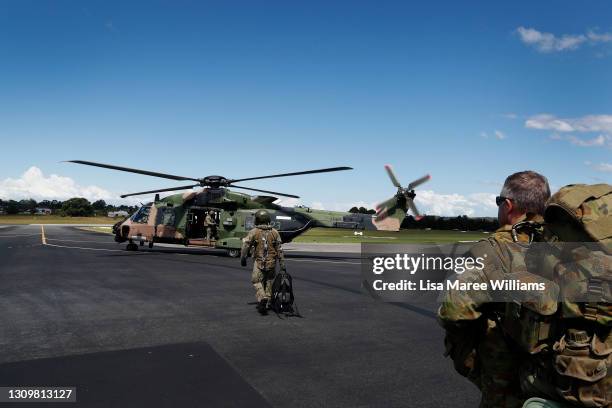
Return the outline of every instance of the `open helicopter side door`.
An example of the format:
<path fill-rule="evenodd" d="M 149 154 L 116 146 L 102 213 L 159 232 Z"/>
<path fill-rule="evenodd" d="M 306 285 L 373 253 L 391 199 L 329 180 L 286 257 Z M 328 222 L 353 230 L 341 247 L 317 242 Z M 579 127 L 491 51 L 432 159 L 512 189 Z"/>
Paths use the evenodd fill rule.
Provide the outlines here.
<path fill-rule="evenodd" d="M 213 219 L 217 227 L 219 226 L 219 216 L 220 210 L 216 208 L 207 208 L 201 207 L 195 208 L 191 207 L 187 213 L 185 230 L 186 232 L 186 237 L 188 244 L 192 245 L 209 246 L 214 246 L 207 239 L 206 241 L 206 226 L 204 225 L 206 216 L 209 211 L 213 211 Z M 213 232 L 218 235 L 218 230 Z"/>

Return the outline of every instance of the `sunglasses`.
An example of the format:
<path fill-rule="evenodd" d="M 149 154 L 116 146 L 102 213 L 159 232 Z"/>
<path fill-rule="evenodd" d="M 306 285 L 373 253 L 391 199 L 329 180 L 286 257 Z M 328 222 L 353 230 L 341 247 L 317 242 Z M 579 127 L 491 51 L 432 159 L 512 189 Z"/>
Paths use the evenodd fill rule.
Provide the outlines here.
<path fill-rule="evenodd" d="M 512 199 L 507 197 L 501 196 L 497 196 L 495 199 L 496 204 L 498 207 L 502 205 L 506 200 L 508 200 L 512 201 Z"/>

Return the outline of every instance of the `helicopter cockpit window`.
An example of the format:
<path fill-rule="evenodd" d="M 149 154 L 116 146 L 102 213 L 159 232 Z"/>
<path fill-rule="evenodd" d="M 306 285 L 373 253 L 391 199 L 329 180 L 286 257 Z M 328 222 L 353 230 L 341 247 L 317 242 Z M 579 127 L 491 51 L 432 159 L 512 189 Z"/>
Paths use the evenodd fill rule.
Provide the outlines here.
<path fill-rule="evenodd" d="M 162 211 L 161 224 L 168 225 L 174 225 L 175 220 L 175 216 L 174 209 L 170 208 L 163 208 Z"/>
<path fill-rule="evenodd" d="M 149 218 L 150 208 L 149 206 L 144 206 L 139 209 L 137 213 L 136 212 L 132 218 L 132 221 L 136 223 L 141 223 L 145 224 L 147 223 Z"/>

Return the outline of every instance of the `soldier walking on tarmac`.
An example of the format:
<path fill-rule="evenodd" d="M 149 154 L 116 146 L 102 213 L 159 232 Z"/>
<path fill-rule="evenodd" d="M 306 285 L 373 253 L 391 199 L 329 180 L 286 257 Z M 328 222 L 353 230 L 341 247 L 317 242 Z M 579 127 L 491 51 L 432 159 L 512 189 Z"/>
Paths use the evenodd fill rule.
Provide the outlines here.
<path fill-rule="evenodd" d="M 246 266 L 250 249 L 254 259 L 252 278 L 252 282 L 256 292 L 256 298 L 258 303 L 257 308 L 261 314 L 266 314 L 271 305 L 269 303 L 272 296 L 272 284 L 275 277 L 277 260 L 281 270 L 285 270 L 284 257 L 281 245 L 282 241 L 279 232 L 270 225 L 271 221 L 269 213 L 264 210 L 258 210 L 255 215 L 255 228 L 252 229 L 243 240 L 241 255 L 241 265 Z"/>

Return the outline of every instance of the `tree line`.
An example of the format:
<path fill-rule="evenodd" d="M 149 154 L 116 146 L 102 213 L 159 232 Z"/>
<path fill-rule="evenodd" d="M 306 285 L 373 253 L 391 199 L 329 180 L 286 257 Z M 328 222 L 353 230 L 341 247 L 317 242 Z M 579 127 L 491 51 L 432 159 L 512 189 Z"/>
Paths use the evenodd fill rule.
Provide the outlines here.
<path fill-rule="evenodd" d="M 103 199 L 92 202 L 82 197 L 75 197 L 65 201 L 55 200 L 43 200 L 39 202 L 33 199 L 13 200 L 0 200 L 0 211 L 9 214 L 35 214 L 37 208 L 49 208 L 53 214 L 63 216 L 106 216 L 108 212 L 117 211 L 126 211 L 130 214 L 136 211 L 137 207 L 133 206 L 107 204 Z M 497 219 L 493 217 L 469 217 L 465 215 L 453 217 L 425 216 L 417 222 L 412 215 L 408 215 L 401 224 L 401 229 L 417 229 L 456 230 L 483 231 L 493 231 L 499 228 Z M 375 210 L 362 207 L 352 207 L 348 212 L 366 214 L 375 214 Z"/>
<path fill-rule="evenodd" d="M 123 205 L 116 206 L 111 204 L 107 204 L 104 200 L 97 200 L 92 203 L 85 198 L 79 197 L 75 197 L 64 201 L 56 200 L 43 200 L 39 202 L 33 199 L 11 200 L 4 200 L 0 199 L 0 211 L 9 214 L 35 214 L 38 208 L 46 208 L 50 209 L 52 214 L 63 216 L 106 216 L 108 212 L 122 210 L 132 214 L 138 207 Z"/>
<path fill-rule="evenodd" d="M 497 218 L 493 217 L 469 217 L 465 215 L 452 217 L 432 216 L 425 216 L 418 221 L 411 215 L 408 215 L 401 224 L 401 229 L 421 229 L 450 230 L 473 231 L 494 231 L 499 228 L 499 224 Z M 375 210 L 362 207 L 353 207 L 348 211 L 352 213 L 369 214 L 376 214 Z"/>

